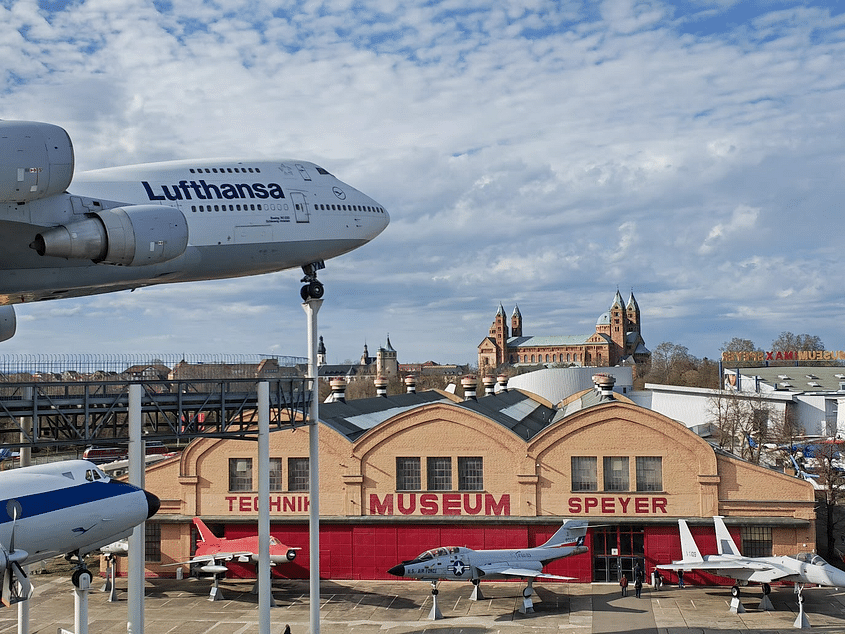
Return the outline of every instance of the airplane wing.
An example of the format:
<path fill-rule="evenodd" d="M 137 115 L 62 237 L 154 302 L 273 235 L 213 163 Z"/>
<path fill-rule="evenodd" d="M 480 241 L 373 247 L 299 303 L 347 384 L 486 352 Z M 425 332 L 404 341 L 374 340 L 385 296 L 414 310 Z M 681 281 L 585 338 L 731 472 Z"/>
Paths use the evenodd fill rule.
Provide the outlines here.
<path fill-rule="evenodd" d="M 748 570 L 757 571 L 780 570 L 777 567 L 763 563 L 743 560 L 734 562 L 725 561 L 713 562 L 685 562 L 681 561 L 670 564 L 660 564 L 655 567 L 660 569 L 671 570 L 718 570 L 727 571 L 738 570 L 746 571 Z"/>
<path fill-rule="evenodd" d="M 709 571 L 720 576 L 725 576 L 735 579 L 741 579 L 763 583 L 767 583 L 792 576 L 796 572 L 770 562 L 758 561 L 747 559 L 698 562 L 685 562 L 681 561 L 670 564 L 666 564 L 655 566 L 659 569 L 670 570 L 696 570 Z"/>
<path fill-rule="evenodd" d="M 173 566 L 187 564 L 214 564 L 235 560 L 242 562 L 248 562 L 253 553 L 248 551 L 241 552 L 222 552 L 199 556 L 188 560 L 166 564 L 166 566 Z"/>
<path fill-rule="evenodd" d="M 511 566 L 499 565 L 490 565 L 488 566 L 481 566 L 477 568 L 486 575 L 498 575 L 518 577 L 522 578 L 527 577 L 535 578 L 540 577 L 563 580 L 571 580 L 576 578 L 545 573 L 541 570 L 530 568 L 519 568 Z"/>

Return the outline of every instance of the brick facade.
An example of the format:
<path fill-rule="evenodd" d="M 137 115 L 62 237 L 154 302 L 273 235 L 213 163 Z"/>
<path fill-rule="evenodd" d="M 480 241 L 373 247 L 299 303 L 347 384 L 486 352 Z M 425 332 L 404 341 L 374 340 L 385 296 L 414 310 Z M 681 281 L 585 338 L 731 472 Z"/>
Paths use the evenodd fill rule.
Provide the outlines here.
<path fill-rule="evenodd" d="M 478 346 L 478 365 L 480 371 L 495 370 L 505 365 L 569 365 L 594 367 L 615 366 L 621 363 L 638 364 L 647 362 L 651 356 L 641 335 L 641 313 L 633 293 L 625 304 L 618 290 L 610 308 L 598 318 L 594 332 L 584 334 L 556 336 L 523 336 L 523 318 L 517 306 L 512 313 L 509 327 L 503 306 L 500 305 L 487 336 Z"/>
<path fill-rule="evenodd" d="M 617 393 L 607 398 L 589 390 L 561 408 L 528 393 L 515 390 L 466 402 L 444 392 L 427 392 L 399 398 L 367 399 L 320 406 L 321 571 L 324 576 L 339 578 L 388 578 L 387 567 L 447 540 L 473 547 L 530 546 L 549 536 L 565 517 L 584 517 L 604 525 L 628 526 L 644 532 L 646 567 L 680 558 L 677 519 L 699 520 L 702 549 L 712 531 L 711 515 L 724 515 L 732 525 L 760 523 L 770 527 L 773 554 L 795 554 L 815 538 L 814 495 L 810 483 L 750 464 L 721 452 L 677 422 L 636 405 Z M 145 487 L 163 500 L 155 521 L 161 526 L 161 565 L 190 558 L 192 519 L 196 514 L 231 538 L 256 533 L 258 473 L 255 442 L 201 439 L 192 442 L 179 457 L 149 467 Z M 306 578 L 309 560 L 307 531 L 308 493 L 288 490 L 288 459 L 308 457 L 308 430 L 301 429 L 271 433 L 271 458 L 281 458 L 281 490 L 270 492 L 271 532 L 288 546 L 303 547 L 293 564 L 276 567 L 274 574 Z M 572 458 L 596 458 L 596 490 L 575 490 Z M 553 572 L 593 581 L 592 553 L 556 563 Z M 662 464 L 659 490 L 638 491 L 638 456 Z M 230 460 L 252 458 L 250 490 L 230 491 Z M 627 485 L 610 492 L 605 485 L 605 465 L 627 457 Z M 397 458 L 419 458 L 419 484 L 402 489 L 397 472 Z M 432 489 L 428 471 L 435 465 L 451 465 L 451 485 Z M 462 486 L 462 465 L 469 459 L 483 466 L 483 482 Z M 381 413 L 383 421 L 355 430 L 336 421 L 372 420 Z M 172 576 L 175 568 L 150 563 L 148 574 Z M 530 415 L 537 423 L 505 419 L 513 409 Z"/>

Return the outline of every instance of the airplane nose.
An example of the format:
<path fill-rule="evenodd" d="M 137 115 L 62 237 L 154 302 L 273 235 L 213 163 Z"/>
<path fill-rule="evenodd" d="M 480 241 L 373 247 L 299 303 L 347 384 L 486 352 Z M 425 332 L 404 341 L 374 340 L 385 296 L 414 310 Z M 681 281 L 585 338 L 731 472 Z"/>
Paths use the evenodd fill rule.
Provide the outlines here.
<path fill-rule="evenodd" d="M 147 517 L 148 519 L 157 513 L 160 508 L 161 503 L 159 498 L 153 494 L 146 491 L 144 491 L 147 500 L 148 508 L 148 513 Z"/>
<path fill-rule="evenodd" d="M 392 575 L 401 577 L 405 575 L 405 565 L 399 564 L 389 569 L 387 572 Z"/>

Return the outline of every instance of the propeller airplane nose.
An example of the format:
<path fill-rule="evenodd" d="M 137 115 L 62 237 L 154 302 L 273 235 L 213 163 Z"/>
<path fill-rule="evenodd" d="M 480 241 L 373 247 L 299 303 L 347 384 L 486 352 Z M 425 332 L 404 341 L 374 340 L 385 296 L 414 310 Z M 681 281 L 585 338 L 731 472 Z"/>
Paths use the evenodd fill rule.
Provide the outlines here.
<path fill-rule="evenodd" d="M 144 491 L 147 500 L 148 508 L 148 513 L 147 517 L 148 519 L 157 513 L 160 508 L 161 503 L 159 498 L 153 494 L 146 491 Z"/>

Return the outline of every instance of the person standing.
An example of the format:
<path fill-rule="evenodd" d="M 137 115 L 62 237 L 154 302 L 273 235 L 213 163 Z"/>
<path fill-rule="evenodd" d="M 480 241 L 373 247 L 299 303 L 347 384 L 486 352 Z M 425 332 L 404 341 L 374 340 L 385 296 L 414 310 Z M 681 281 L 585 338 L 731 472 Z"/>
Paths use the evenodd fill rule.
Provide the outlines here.
<path fill-rule="evenodd" d="M 623 574 L 620 580 L 621 592 L 621 596 L 626 598 L 627 594 L 628 580 L 627 576 Z"/>
<path fill-rule="evenodd" d="M 642 574 L 636 576 L 635 583 L 635 594 L 636 598 L 641 598 L 641 592 L 643 584 Z"/>
<path fill-rule="evenodd" d="M 678 584 L 679 588 L 683 589 L 685 587 L 684 584 L 684 572 L 681 568 L 677 571 L 678 577 Z"/>

